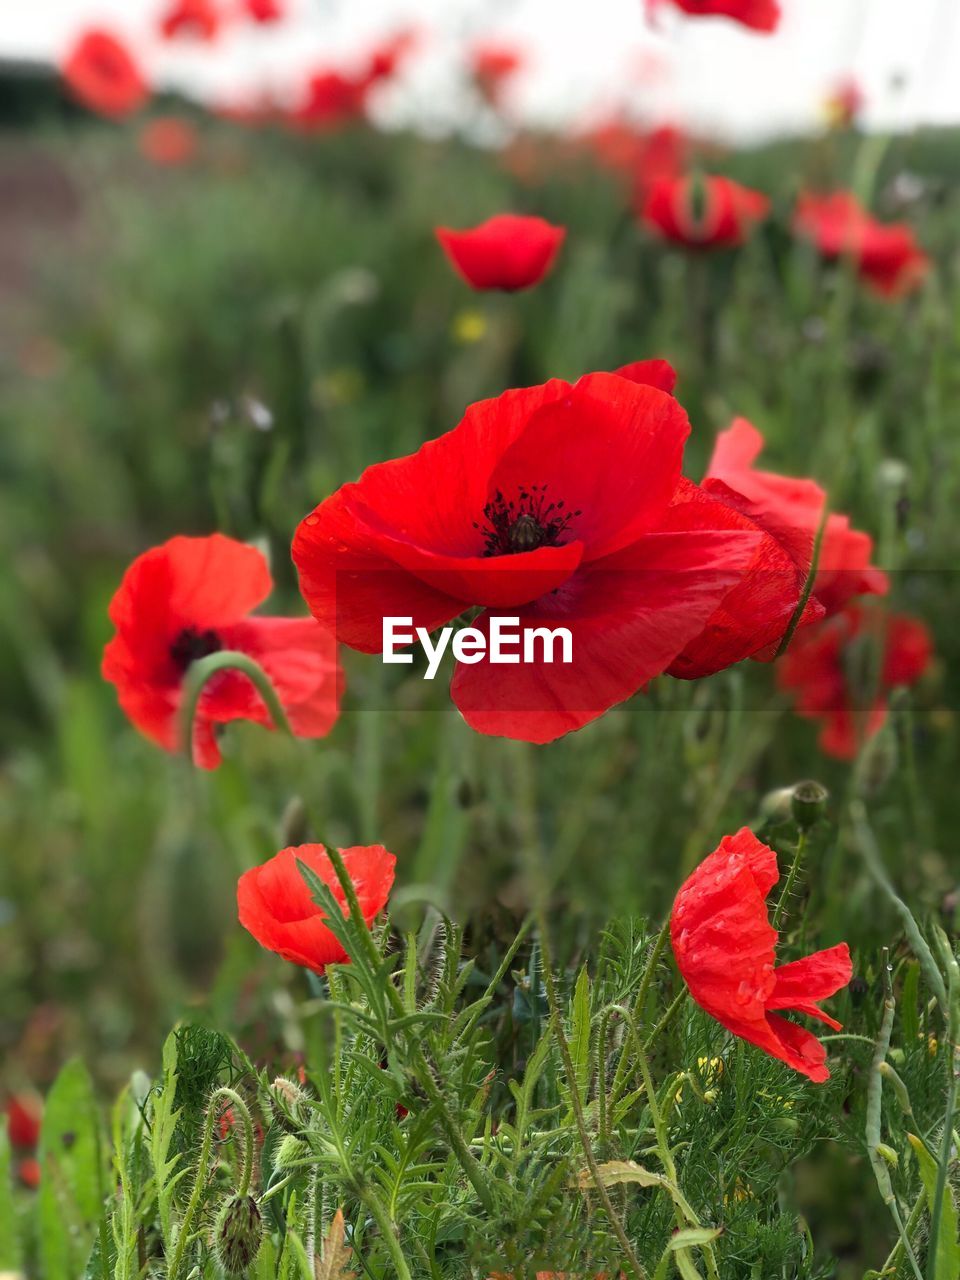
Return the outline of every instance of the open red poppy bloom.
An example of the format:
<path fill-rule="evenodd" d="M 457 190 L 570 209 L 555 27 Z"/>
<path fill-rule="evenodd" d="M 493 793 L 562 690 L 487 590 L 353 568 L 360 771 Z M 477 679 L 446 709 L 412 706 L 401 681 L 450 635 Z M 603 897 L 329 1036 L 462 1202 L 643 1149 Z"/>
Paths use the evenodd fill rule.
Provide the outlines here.
<path fill-rule="evenodd" d="M 256 661 L 270 678 L 294 732 L 303 737 L 323 737 L 335 723 L 342 684 L 333 635 L 310 619 L 249 616 L 273 589 L 266 558 L 255 548 L 216 533 L 206 538 L 176 537 L 138 557 L 128 569 L 108 611 L 117 632 L 104 649 L 103 676 L 116 685 L 121 707 L 141 732 L 168 751 L 179 748 L 179 720 L 185 675 L 193 661 L 221 650 L 240 651 Z M 202 768 L 215 768 L 221 761 L 215 731 L 224 724 L 241 718 L 273 727 L 267 707 L 249 679 L 236 670 L 225 670 L 212 677 L 202 693 L 194 725 L 193 758 Z"/>
<path fill-rule="evenodd" d="M 702 486 L 708 493 L 732 505 L 775 538 L 805 577 L 810 567 L 816 535 L 822 518 L 826 494 L 813 480 L 786 477 L 758 469 L 753 466 L 765 443 L 762 435 L 748 420 L 739 417 L 718 437 Z M 852 529 L 848 517 L 830 513 L 824 530 L 812 595 L 827 615 L 841 610 L 854 596 L 886 593 L 889 586 L 885 573 L 869 564 L 874 544 L 868 534 Z"/>
<path fill-rule="evenodd" d="M 62 64 L 62 75 L 71 93 L 86 107 L 105 116 L 120 118 L 131 114 L 144 105 L 148 97 L 148 85 L 129 50 L 114 36 L 105 30 L 95 29 L 83 33 Z"/>
<path fill-rule="evenodd" d="M 754 227 L 768 215 L 770 202 L 766 196 L 725 177 L 711 176 L 659 177 L 640 191 L 640 214 L 646 225 L 663 238 L 688 248 L 707 249 L 733 247 L 743 244 Z"/>
<path fill-rule="evenodd" d="M 813 628 L 798 633 L 777 666 L 778 684 L 793 696 L 798 715 L 821 722 L 819 745 L 825 753 L 839 759 L 853 759 L 865 741 L 882 727 L 886 717 L 888 693 L 895 687 L 914 685 L 928 668 L 934 647 L 928 630 L 918 619 L 852 604 L 842 612 Z"/>
<path fill-rule="evenodd" d="M 213 0 L 172 0 L 159 18 L 159 31 L 162 37 L 168 40 L 175 39 L 191 39 L 201 41 L 209 41 L 214 39 L 220 29 L 222 19 L 220 11 Z"/>
<path fill-rule="evenodd" d="M 829 1078 L 824 1047 L 811 1032 L 779 1015 L 784 1011 L 802 1013 L 838 1031 L 841 1025 L 822 1011 L 818 1003 L 847 985 L 853 973 L 848 948 L 845 942 L 777 968 L 776 963 L 777 932 L 768 921 L 766 899 L 779 877 L 776 854 L 745 827 L 732 836 L 724 837 L 718 848 L 705 859 L 681 887 L 671 912 L 671 939 L 678 967 L 696 1003 L 728 1030 L 819 1083 Z"/>
<path fill-rule="evenodd" d="M 674 393 L 677 381 L 676 371 L 668 361 L 660 358 L 652 358 L 628 363 L 614 370 L 617 375 L 638 383 L 651 386 L 670 394 Z"/>
<path fill-rule="evenodd" d="M 572 385 L 562 381 L 510 392 L 470 407 L 458 427 L 407 457 L 373 466 L 356 483 L 343 486 L 300 523 L 292 543 L 302 591 L 314 615 L 352 647 L 371 654 L 383 650 L 383 617 L 411 617 L 415 626 L 432 632 L 475 605 L 485 610 L 473 624 L 487 639 L 488 652 L 457 665 L 450 692 L 468 723 L 481 732 L 544 743 L 587 723 L 662 673 L 701 629 L 748 568 L 764 533 L 704 494 L 701 501 L 674 502 L 682 485 L 680 465 L 689 422 L 672 396 L 613 374 L 595 372 Z M 572 640 L 572 661 L 490 663 L 489 628 L 506 617 L 519 618 L 521 644 L 537 651 L 536 628 L 567 628 Z"/>
<path fill-rule="evenodd" d="M 324 69 L 316 72 L 308 78 L 303 99 L 289 117 L 291 123 L 303 129 L 327 130 L 365 117 L 370 83 L 367 73 L 353 74 L 333 69 Z"/>
<path fill-rule="evenodd" d="M 444 227 L 436 228 L 436 236 L 453 266 L 465 281 L 477 290 L 519 291 L 538 284 L 551 268 L 566 234 L 565 228 L 553 225 L 539 217 L 505 214 L 492 217 L 475 228 L 457 231 Z"/>
<path fill-rule="evenodd" d="M 508 85 L 524 67 L 526 59 L 522 51 L 511 45 L 488 42 L 481 42 L 473 46 L 469 54 L 469 69 L 478 91 L 492 106 L 499 106 Z"/>
<path fill-rule="evenodd" d="M 267 862 L 244 873 L 238 881 L 237 895 L 239 923 L 265 948 L 298 965 L 322 974 L 327 965 L 348 962 L 348 955 L 329 928 L 323 910 L 314 901 L 297 864 L 305 863 L 330 889 L 346 915 L 348 911 L 345 895 L 325 847 L 317 843 L 285 848 Z M 385 906 L 394 880 L 396 858 L 381 845 L 348 847 L 340 851 L 368 927 Z"/>
<path fill-rule="evenodd" d="M 834 260 L 849 256 L 854 260 L 859 275 L 879 294 L 886 297 L 898 297 L 921 286 L 929 268 L 929 259 L 918 245 L 911 229 L 904 224 L 884 224 L 877 221 L 862 207 L 851 192 L 838 191 L 825 197 L 808 193 L 800 197 L 794 217 L 794 231 L 800 237 L 812 242 L 825 259 Z"/>
<path fill-rule="evenodd" d="M 161 167 L 178 167 L 189 163 L 195 156 L 198 145 L 197 133 L 192 124 L 185 120 L 174 117 L 162 117 L 150 121 L 141 132 L 139 142 L 141 153 L 154 164 Z"/>
<path fill-rule="evenodd" d="M 770 33 L 776 30 L 780 20 L 781 12 L 778 0 L 648 0 L 649 7 L 668 2 L 688 15 L 706 17 L 725 17 L 758 32 Z"/>

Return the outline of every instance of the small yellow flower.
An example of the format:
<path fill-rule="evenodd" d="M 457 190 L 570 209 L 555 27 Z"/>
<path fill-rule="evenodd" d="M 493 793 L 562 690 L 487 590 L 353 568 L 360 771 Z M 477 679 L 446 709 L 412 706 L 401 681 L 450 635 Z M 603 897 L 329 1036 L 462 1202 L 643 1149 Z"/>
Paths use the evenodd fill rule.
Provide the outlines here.
<path fill-rule="evenodd" d="M 481 341 L 486 335 L 488 328 L 487 319 L 483 312 L 476 309 L 463 309 L 454 317 L 452 325 L 452 334 L 455 341 L 464 345 L 468 345 Z"/>
<path fill-rule="evenodd" d="M 362 373 L 356 367 L 346 366 L 331 370 L 315 380 L 312 390 L 314 402 L 322 406 L 348 405 L 355 402 L 362 396 L 364 389 L 364 381 Z"/>

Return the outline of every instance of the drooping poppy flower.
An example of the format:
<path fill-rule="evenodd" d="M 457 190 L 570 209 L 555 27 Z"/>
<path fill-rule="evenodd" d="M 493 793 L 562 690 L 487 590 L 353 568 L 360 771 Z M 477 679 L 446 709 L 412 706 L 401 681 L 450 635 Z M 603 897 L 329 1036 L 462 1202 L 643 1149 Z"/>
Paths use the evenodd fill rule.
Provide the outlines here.
<path fill-rule="evenodd" d="M 186 39 L 201 41 L 212 41 L 217 35 L 221 26 L 221 13 L 214 0 L 173 0 L 159 17 L 158 30 L 165 40 Z"/>
<path fill-rule="evenodd" d="M 864 742 L 882 727 L 887 713 L 887 696 L 894 687 L 914 685 L 928 668 L 934 648 L 926 625 L 914 618 L 860 605 L 853 605 L 817 626 L 798 633 L 777 666 L 778 685 L 793 697 L 797 715 L 821 722 L 819 744 L 824 753 L 839 759 L 854 759 Z"/>
<path fill-rule="evenodd" d="M 671 506 L 681 484 L 680 465 L 689 422 L 678 402 L 663 392 L 609 373 L 594 373 L 571 385 L 558 379 L 470 406 L 459 426 L 407 457 L 373 466 L 357 482 L 342 487 L 299 524 L 292 549 L 304 597 L 317 618 L 349 646 L 372 654 L 383 650 L 385 617 L 408 617 L 429 633 L 476 605 L 485 610 L 473 625 L 487 641 L 487 651 L 458 663 L 450 691 L 462 714 L 477 731 L 544 743 L 587 723 L 662 673 L 700 631 L 721 601 L 743 576 L 764 534 L 744 518 L 736 529 L 728 509 L 708 498 Z M 572 661 L 490 662 L 489 631 L 510 617 L 520 619 L 520 654 L 528 647 L 542 656 L 542 629 L 565 628 L 571 633 Z"/>
<path fill-rule="evenodd" d="M 160 117 L 149 122 L 140 133 L 139 144 L 142 154 L 154 164 L 160 167 L 178 167 L 189 163 L 196 155 L 198 144 L 197 132 L 190 122 L 176 117 Z"/>
<path fill-rule="evenodd" d="M 848 257 L 853 259 L 858 273 L 877 293 L 888 298 L 899 297 L 921 286 L 929 268 L 929 259 L 917 244 L 913 231 L 904 224 L 884 224 L 877 221 L 862 207 L 852 193 L 840 191 L 823 197 L 808 193 L 800 197 L 794 217 L 794 230 L 796 235 L 813 243 L 824 258 L 832 260 Z"/>
<path fill-rule="evenodd" d="M 651 386 L 670 394 L 674 393 L 677 381 L 676 371 L 669 362 L 661 358 L 654 358 L 634 361 L 619 367 L 615 371 L 617 375 L 638 383 Z"/>
<path fill-rule="evenodd" d="M 826 98 L 824 108 L 828 123 L 835 128 L 849 128 L 856 122 L 862 111 L 865 104 L 865 96 L 858 82 L 852 77 L 845 77 L 837 83 Z"/>
<path fill-rule="evenodd" d="M 39 1140 L 43 1110 L 43 1103 L 38 1095 L 31 1093 L 19 1093 L 11 1096 L 6 1103 L 7 1133 L 11 1145 L 21 1151 L 33 1151 Z"/>
<path fill-rule="evenodd" d="M 256 661 L 270 678 L 295 734 L 306 737 L 323 737 L 335 723 L 342 684 L 333 635 L 309 618 L 261 617 L 250 614 L 271 592 L 272 581 L 265 557 L 255 548 L 216 533 L 208 537 L 176 537 L 138 557 L 128 569 L 109 609 L 116 633 L 104 650 L 102 675 L 116 686 L 121 707 L 141 732 L 169 752 L 179 746 L 179 721 L 185 676 L 193 661 L 220 650 L 238 650 Z M 237 671 L 223 671 L 212 678 L 202 694 L 194 724 L 193 758 L 200 767 L 213 768 L 221 762 L 216 730 L 232 720 L 245 719 L 272 727 L 269 711 L 249 679 Z"/>
<path fill-rule="evenodd" d="M 771 33 L 777 29 L 781 15 L 779 0 L 648 0 L 648 10 L 654 10 L 664 3 L 671 3 L 687 15 L 699 17 L 725 17 L 757 32 Z"/>
<path fill-rule="evenodd" d="M 512 45 L 484 41 L 474 45 L 469 52 L 468 63 L 472 79 L 479 93 L 491 106 L 499 107 L 502 103 L 506 89 L 526 64 L 526 57 L 520 49 Z"/>
<path fill-rule="evenodd" d="M 62 65 L 62 76 L 71 93 L 86 107 L 108 117 L 121 118 L 132 114 L 144 105 L 148 97 L 147 82 L 131 53 L 115 36 L 105 30 L 93 29 L 83 34 L 68 53 Z"/>
<path fill-rule="evenodd" d="M 676 178 L 664 177 L 655 180 L 641 193 L 640 212 L 644 223 L 662 238 L 692 249 L 714 249 L 738 246 L 745 242 L 755 225 L 767 216 L 770 203 L 767 197 L 728 178 L 714 175 L 694 176 Z"/>
<path fill-rule="evenodd" d="M 239 923 L 265 948 L 298 965 L 322 974 L 327 965 L 346 962 L 349 958 L 329 928 L 323 911 L 314 901 L 297 864 L 306 864 L 330 889 L 346 915 L 348 911 L 345 895 L 325 847 L 316 843 L 286 848 L 262 865 L 245 872 L 239 879 L 237 893 Z M 348 847 L 340 851 L 368 927 L 385 906 L 394 880 L 396 858 L 381 845 Z"/>
<path fill-rule="evenodd" d="M 522 291 L 539 283 L 551 268 L 566 234 L 565 228 L 553 225 L 539 217 L 504 214 L 495 216 L 474 228 L 458 231 L 443 227 L 436 228 L 436 236 L 451 263 L 464 280 L 476 290 Z"/>
<path fill-rule="evenodd" d="M 808 572 L 826 498 L 824 490 L 812 480 L 786 477 L 758 469 L 753 466 L 764 445 L 763 435 L 747 420 L 739 417 L 718 437 L 702 486 L 708 493 L 732 505 L 775 537 L 804 575 Z M 852 529 L 846 515 L 829 514 L 818 558 L 818 567 L 812 594 L 827 615 L 840 611 L 854 596 L 886 593 L 889 586 L 885 573 L 870 564 L 873 546 L 868 534 Z"/>
<path fill-rule="evenodd" d="M 777 932 L 769 922 L 765 900 L 779 878 L 776 854 L 745 827 L 732 836 L 724 837 L 718 848 L 699 865 L 678 892 L 670 919 L 671 939 L 678 967 L 695 1002 L 728 1030 L 820 1084 L 829 1078 L 824 1045 L 808 1030 L 780 1016 L 787 1011 L 812 1017 L 839 1031 L 841 1025 L 822 1011 L 818 1003 L 847 985 L 853 973 L 848 948 L 845 942 L 777 968 L 776 961 Z"/>

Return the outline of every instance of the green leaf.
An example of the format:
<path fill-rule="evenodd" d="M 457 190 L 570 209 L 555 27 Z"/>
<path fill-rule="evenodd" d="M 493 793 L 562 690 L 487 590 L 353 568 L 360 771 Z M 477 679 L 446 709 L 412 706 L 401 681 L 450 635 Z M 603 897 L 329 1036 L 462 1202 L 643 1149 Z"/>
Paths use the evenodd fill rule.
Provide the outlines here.
<path fill-rule="evenodd" d="M 960 1275 L 960 1243 L 958 1239 L 958 1218 L 949 1185 L 943 1189 L 941 1211 L 939 1223 L 938 1238 L 934 1243 L 936 1251 L 936 1275 L 947 1280 L 953 1280 Z M 938 1176 L 938 1163 L 918 1135 L 908 1134 L 908 1139 L 917 1157 L 921 1178 L 926 1194 L 929 1212 L 933 1216 Z"/>
<path fill-rule="evenodd" d="M 688 1249 L 680 1248 L 674 1251 L 674 1257 L 678 1271 L 683 1280 L 703 1280 L 701 1273 L 696 1266 L 692 1255 Z"/>
<path fill-rule="evenodd" d="M 41 1179 L 38 1195 L 38 1233 L 42 1275 L 49 1280 L 59 1280 L 82 1274 L 93 1244 L 96 1223 L 101 1215 L 105 1192 L 105 1181 L 100 1162 L 100 1146 L 94 1090 L 87 1070 L 79 1060 L 72 1060 L 62 1069 L 46 1100 L 39 1144 Z"/>
<path fill-rule="evenodd" d="M 572 1003 L 572 1024 L 570 1042 L 570 1050 L 575 1072 L 575 1085 L 581 1098 L 586 1098 L 590 1079 L 590 1033 L 591 1027 L 590 1004 L 590 985 L 586 966 L 583 966 L 578 976 Z"/>
<path fill-rule="evenodd" d="M 17 1224 L 17 1215 L 13 1197 L 12 1168 L 12 1155 L 5 1120 L 0 1119 L 0 1272 L 18 1272 L 20 1264 L 19 1234 Z"/>
<path fill-rule="evenodd" d="M 674 1250 L 702 1246 L 713 1242 L 722 1234 L 722 1230 L 717 1228 L 692 1227 L 679 1230 L 674 1234 L 669 1243 L 668 1248 Z"/>

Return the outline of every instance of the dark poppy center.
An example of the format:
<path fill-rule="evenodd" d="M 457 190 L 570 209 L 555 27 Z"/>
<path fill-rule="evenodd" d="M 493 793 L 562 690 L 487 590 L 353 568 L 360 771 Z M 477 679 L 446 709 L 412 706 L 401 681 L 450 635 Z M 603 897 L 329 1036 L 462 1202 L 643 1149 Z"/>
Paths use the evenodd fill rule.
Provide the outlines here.
<path fill-rule="evenodd" d="M 563 545 L 572 522 L 582 511 L 568 511 L 563 500 L 548 501 L 547 485 L 521 487 L 516 499 L 508 500 L 499 489 L 483 509 L 483 523 L 475 522 L 474 526 L 483 536 L 485 557 L 515 554 L 536 550 L 541 547 Z"/>
<path fill-rule="evenodd" d="M 200 630 L 192 626 L 182 629 L 170 647 L 170 657 L 181 672 L 185 671 L 194 662 L 220 650 L 222 646 L 219 635 L 213 629 Z"/>

